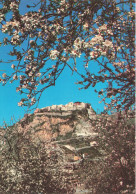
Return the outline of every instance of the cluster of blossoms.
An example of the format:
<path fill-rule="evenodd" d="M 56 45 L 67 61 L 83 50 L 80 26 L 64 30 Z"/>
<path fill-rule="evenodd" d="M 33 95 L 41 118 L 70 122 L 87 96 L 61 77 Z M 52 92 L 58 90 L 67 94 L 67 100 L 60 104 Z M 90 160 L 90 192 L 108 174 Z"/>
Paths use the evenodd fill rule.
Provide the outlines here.
<path fill-rule="evenodd" d="M 14 1 L 15 2 L 11 2 L 10 5 L 10 9 L 13 10 L 13 11 L 18 9 L 18 4 Z"/>
<path fill-rule="evenodd" d="M 5 33 L 10 32 L 14 29 L 19 29 L 20 27 L 20 23 L 18 21 L 14 20 L 15 21 L 6 22 L 6 24 L 4 25 L 2 25 L 2 32 Z M 15 33 L 15 32 L 14 31 L 14 33 Z"/>
<path fill-rule="evenodd" d="M 86 7 L 82 13 L 80 13 L 82 12 L 78 13 L 79 22 L 81 23 L 81 22 L 84 17 L 85 16 L 89 16 L 87 17 L 91 16 L 91 10 L 88 6 L 87 9 Z"/>
<path fill-rule="evenodd" d="M 56 60 L 59 55 L 59 51 L 55 50 L 51 50 L 50 53 L 50 59 L 55 60 Z"/>
<path fill-rule="evenodd" d="M 127 12 L 128 16 L 131 17 L 135 17 L 136 12 L 135 14 L 134 10 L 129 11 L 131 12 Z"/>
<path fill-rule="evenodd" d="M 67 12 L 67 11 L 70 6 L 70 4 L 65 1 L 67 0 L 61 0 L 60 3 L 60 5 L 58 9 L 57 7 L 57 12 L 58 14 L 62 14 L 66 12 Z"/>
<path fill-rule="evenodd" d="M 11 43 L 15 45 L 19 44 L 20 42 L 20 35 L 19 37 L 18 33 L 14 33 L 13 37 L 11 39 Z"/>
<path fill-rule="evenodd" d="M 29 14 L 27 13 L 23 16 L 21 16 L 21 21 L 22 21 L 24 26 L 22 30 L 21 28 L 21 33 L 24 33 L 24 29 L 26 31 L 30 31 L 30 29 L 33 30 L 40 26 L 41 24 L 42 26 L 43 16 L 38 12 L 34 12 L 33 14 Z"/>
<path fill-rule="evenodd" d="M 80 57 L 81 53 L 82 43 L 82 41 L 79 37 L 75 39 L 77 40 L 74 41 L 73 47 L 74 47 L 71 52 L 71 56 L 76 57 Z"/>
<path fill-rule="evenodd" d="M 0 22 L 3 21 L 4 17 L 4 14 L 0 13 Z"/>
<path fill-rule="evenodd" d="M 97 31 L 100 35 L 101 34 L 111 35 L 112 37 L 113 33 L 112 30 L 108 28 L 110 27 L 107 26 L 107 24 L 105 24 L 101 26 L 97 29 Z"/>
<path fill-rule="evenodd" d="M 55 35 L 59 33 L 61 31 L 67 30 L 66 29 L 66 28 L 62 26 L 58 23 L 52 25 L 51 26 L 50 24 L 49 29 L 53 35 Z"/>
<path fill-rule="evenodd" d="M 74 46 L 75 50 L 77 50 L 81 49 L 82 44 L 82 40 L 78 37 L 74 42 Z"/>
<path fill-rule="evenodd" d="M 3 45 L 11 44 L 13 49 L 10 56 L 15 56 L 19 62 L 18 66 L 12 64 L 13 75 L 4 77 L 1 80 L 5 82 L 9 80 L 12 82 L 18 79 L 20 84 L 17 90 L 29 96 L 28 98 L 31 99 L 49 86 L 53 85 L 67 63 L 70 69 L 78 73 L 78 69 L 76 67 L 76 58 L 81 56 L 85 57 L 85 63 L 84 67 L 87 68 L 91 60 L 97 61 L 102 68 L 101 72 L 98 72 L 99 76 L 88 74 L 82 83 L 86 82 L 87 79 L 93 87 L 99 82 L 103 82 L 114 77 L 114 81 L 120 76 L 124 76 L 131 80 L 133 77 L 127 74 L 133 74 L 132 68 L 127 67 L 127 62 L 120 64 L 121 61 L 129 60 L 128 59 L 129 54 L 133 57 L 133 48 L 129 51 L 133 44 L 132 42 L 132 37 L 130 41 L 126 33 L 133 37 L 132 30 L 130 32 L 129 28 L 133 26 L 132 22 L 134 15 L 134 11 L 123 12 L 112 0 L 108 5 L 103 6 L 102 4 L 97 3 L 92 6 L 92 2 L 78 0 L 80 1 L 74 0 L 72 4 L 69 4 L 69 1 L 65 0 L 58 1 L 56 0 L 51 0 L 47 5 L 44 1 L 40 1 L 40 9 L 35 5 L 35 9 L 30 10 L 23 15 L 20 14 L 20 4 L 15 1 L 10 2 L 9 5 L 4 5 L 3 7 L 4 11 L 0 14 L 0 18 L 4 17 L 5 10 L 11 10 L 11 19 L 7 18 L 3 20 L 1 29 L 3 33 L 8 33 L 8 36 L 3 39 Z M 53 62 L 57 64 L 57 69 L 55 64 L 52 68 L 52 64 L 48 63 L 49 60 L 57 60 Z M 38 88 L 39 84 L 44 85 L 42 90 Z M 74 61 L 74 63 L 68 64 L 70 58 Z M 103 13 L 106 12 L 108 16 L 103 17 Z M 125 50 L 130 53 L 122 54 Z M 104 64 L 101 63 L 101 59 L 105 60 Z M 113 75 L 112 68 L 114 68 L 114 71 L 116 75 Z M 112 67 L 107 66 L 107 63 L 110 63 Z M 100 9 L 100 16 L 98 16 L 98 12 Z M 84 87 L 88 88 L 89 84 Z M 22 73 L 22 77 L 18 76 Z M 113 11 L 110 13 L 110 9 Z M 131 58 L 131 64 L 133 59 Z M 122 60 L 120 57 L 122 55 Z"/>
<path fill-rule="evenodd" d="M 87 41 L 81 40 L 78 36 L 74 42 L 74 45 L 73 43 L 74 48 L 71 52 L 71 55 L 75 57 L 80 57 L 81 53 L 82 48 L 83 49 L 87 50 L 85 49 L 94 50 L 90 52 L 90 55 L 91 59 L 96 58 L 100 56 L 106 56 L 110 58 L 112 57 L 113 59 L 115 50 L 112 42 L 113 41 L 108 40 L 104 40 L 103 36 L 99 34 L 97 35 L 96 35 L 90 40 L 86 42 Z M 110 55 L 107 54 L 110 53 Z M 110 50 L 111 52 L 108 51 Z"/>
<path fill-rule="evenodd" d="M 106 24 L 105 24 L 101 26 L 97 29 L 98 34 L 93 37 L 87 44 L 85 43 L 84 42 L 85 48 L 93 48 L 93 51 L 90 52 L 90 56 L 93 60 L 93 58 L 97 58 L 99 56 L 107 56 L 109 58 L 114 58 L 115 49 L 114 48 L 112 41 L 104 38 L 105 33 L 107 35 L 113 35 L 112 31 L 109 29 L 108 28 Z M 110 55 L 107 54 L 110 53 Z"/>

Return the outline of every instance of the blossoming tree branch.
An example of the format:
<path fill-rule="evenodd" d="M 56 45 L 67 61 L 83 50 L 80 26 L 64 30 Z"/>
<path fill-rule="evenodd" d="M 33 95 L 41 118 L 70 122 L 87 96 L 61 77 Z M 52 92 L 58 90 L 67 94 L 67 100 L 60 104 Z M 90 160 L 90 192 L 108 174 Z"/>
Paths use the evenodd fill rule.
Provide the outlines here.
<path fill-rule="evenodd" d="M 134 16 L 134 0 L 60 0 L 33 0 L 28 3 L 25 13 L 21 14 L 21 7 L 23 0 L 2 0 L 0 3 L 0 19 L 1 25 L 0 29 L 4 35 L 4 37 L 1 41 L 1 46 L 11 45 L 9 54 L 14 60 L 8 61 L 12 70 L 10 75 L 1 72 L 0 82 L 5 85 L 8 81 L 12 83 L 16 80 L 19 84 L 16 90 L 21 94 L 25 94 L 26 97 L 21 99 L 21 101 L 17 105 L 30 107 L 38 102 L 43 91 L 49 87 L 54 85 L 57 79 L 66 67 L 70 67 L 71 71 L 77 73 L 81 78 L 78 83 L 82 88 L 86 89 L 89 87 L 96 87 L 96 91 L 105 103 L 108 109 L 111 105 L 118 109 L 122 108 L 128 110 L 134 103 L 134 78 L 135 74 L 134 67 L 134 37 L 135 33 Z M 76 59 L 80 58 L 84 59 L 82 65 L 84 70 L 82 73 Z M 91 66 L 94 62 L 98 67 L 98 72 L 96 73 L 91 72 Z M 100 91 L 97 91 L 97 83 L 106 83 Z M 1 63 L 8 62 L 2 60 Z"/>

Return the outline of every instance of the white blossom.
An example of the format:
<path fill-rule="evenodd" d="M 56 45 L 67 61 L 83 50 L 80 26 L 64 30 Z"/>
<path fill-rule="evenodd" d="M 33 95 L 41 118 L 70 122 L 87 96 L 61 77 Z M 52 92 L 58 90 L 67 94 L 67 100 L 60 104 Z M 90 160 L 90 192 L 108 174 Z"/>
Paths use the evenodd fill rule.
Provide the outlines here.
<path fill-rule="evenodd" d="M 11 42 L 14 44 L 18 44 L 20 36 L 19 38 L 19 35 L 15 35 L 11 38 Z"/>
<path fill-rule="evenodd" d="M 40 77 L 41 75 L 41 73 L 37 73 L 36 76 L 36 77 Z"/>
<path fill-rule="evenodd" d="M 60 3 L 60 5 L 63 5 L 67 2 L 65 0 L 61 0 Z"/>
<path fill-rule="evenodd" d="M 71 52 L 71 55 L 75 57 L 80 57 L 81 56 L 81 52 L 77 51 L 79 50 L 74 50 L 74 48 Z"/>
<path fill-rule="evenodd" d="M 106 31 L 107 29 L 107 25 L 105 24 L 100 27 L 99 28 L 100 31 Z"/>
<path fill-rule="evenodd" d="M 13 80 L 17 80 L 18 78 L 17 74 L 16 76 L 15 74 L 13 77 Z"/>
<path fill-rule="evenodd" d="M 83 29 L 86 30 L 87 30 L 89 26 L 87 22 L 83 25 Z"/>
<path fill-rule="evenodd" d="M 103 41 L 103 37 L 100 35 L 95 35 L 95 36 L 91 41 L 95 42 L 96 43 L 94 44 L 99 43 Z"/>
<path fill-rule="evenodd" d="M 83 42 L 83 48 L 89 48 L 90 46 L 91 45 L 87 42 Z"/>
<path fill-rule="evenodd" d="M 50 53 L 50 59 L 54 60 L 58 57 L 59 53 L 59 51 L 55 50 L 51 50 Z"/>
<path fill-rule="evenodd" d="M 118 7 L 116 7 L 116 11 L 119 12 L 120 12 L 120 8 Z"/>
<path fill-rule="evenodd" d="M 113 47 L 113 43 L 111 41 L 107 40 L 106 39 L 103 43 L 103 45 L 107 47 L 111 47 L 112 48 Z"/>
<path fill-rule="evenodd" d="M 10 5 L 10 9 L 18 9 L 18 5 L 14 2 L 11 2 Z"/>
<path fill-rule="evenodd" d="M 15 67 L 14 63 L 13 65 L 12 63 L 11 68 L 14 69 Z"/>
<path fill-rule="evenodd" d="M 37 100 L 33 97 L 31 100 L 31 101 L 33 105 L 36 101 Z"/>
<path fill-rule="evenodd" d="M 101 54 L 102 56 L 106 56 L 107 53 L 106 50 L 101 50 Z"/>
<path fill-rule="evenodd" d="M 92 51 L 91 53 L 90 51 L 90 56 L 92 59 L 98 57 L 98 53 L 94 51 Z"/>
<path fill-rule="evenodd" d="M 22 75 L 19 76 L 20 78 L 21 81 L 23 78 L 23 76 Z"/>
<path fill-rule="evenodd" d="M 0 13 L 0 22 L 3 20 L 4 16 L 4 14 Z"/>
<path fill-rule="evenodd" d="M 22 106 L 23 104 L 23 102 L 21 100 L 18 104 L 18 106 Z"/>
<path fill-rule="evenodd" d="M 81 48 L 82 44 L 82 42 L 80 38 L 79 37 L 75 39 L 77 40 L 74 41 L 74 46 L 76 50 L 77 48 L 77 50 Z"/>

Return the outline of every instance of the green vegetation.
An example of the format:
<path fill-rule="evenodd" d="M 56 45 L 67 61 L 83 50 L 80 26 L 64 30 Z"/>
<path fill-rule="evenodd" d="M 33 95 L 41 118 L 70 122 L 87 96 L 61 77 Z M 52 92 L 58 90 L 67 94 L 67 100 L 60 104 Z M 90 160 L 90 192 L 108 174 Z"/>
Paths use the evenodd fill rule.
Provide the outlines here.
<path fill-rule="evenodd" d="M 69 131 L 71 132 L 66 133 L 64 137 L 64 135 L 59 135 L 56 139 L 56 141 L 65 140 L 70 139 L 68 138 L 72 138 L 73 132 L 74 131 Z"/>

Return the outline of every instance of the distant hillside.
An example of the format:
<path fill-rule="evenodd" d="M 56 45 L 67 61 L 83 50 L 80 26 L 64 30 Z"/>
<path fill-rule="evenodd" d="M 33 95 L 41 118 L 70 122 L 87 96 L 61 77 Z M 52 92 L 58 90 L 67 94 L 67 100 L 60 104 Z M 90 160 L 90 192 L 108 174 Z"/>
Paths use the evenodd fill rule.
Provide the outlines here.
<path fill-rule="evenodd" d="M 65 105 L 55 105 L 35 110 L 33 114 L 27 114 L 18 122 L 12 126 L 0 130 L 0 174 L 4 174 L 3 182 L 0 183 L 0 192 L 7 189 L 7 185 L 11 192 L 11 188 L 15 193 L 18 193 L 18 184 L 21 188 L 23 184 L 29 185 L 28 189 L 23 188 L 25 193 L 39 193 L 38 187 L 34 184 L 39 184 L 39 178 L 41 182 L 39 188 L 43 189 L 48 194 L 62 194 L 66 193 L 75 194 L 91 193 L 97 194 L 96 190 L 99 190 L 99 184 L 103 190 L 103 180 L 105 185 L 104 189 L 106 188 L 110 177 L 114 176 L 116 177 L 110 179 L 112 184 L 117 180 L 117 186 L 118 184 L 118 177 L 125 177 L 122 173 L 131 171 L 131 176 L 127 175 L 130 188 L 123 186 L 118 188 L 122 193 L 128 191 L 128 193 L 133 193 L 133 173 L 134 163 L 133 159 L 134 151 L 134 112 L 130 111 L 127 115 L 124 113 L 116 113 L 112 115 L 103 114 L 97 115 L 90 105 L 91 104 L 79 102 L 73 103 L 71 102 Z M 111 188 L 110 182 L 107 189 Z M 106 180 L 106 176 L 108 177 L 108 181 Z M 120 172 L 120 165 L 122 169 Z M 46 186 L 47 183 L 48 189 Z"/>
<path fill-rule="evenodd" d="M 36 109 L 34 113 L 32 114 L 25 115 L 25 117 L 18 123 L 17 123 L 19 132 L 20 131 L 26 133 L 28 130 L 32 132 L 33 139 L 46 140 L 52 140 L 63 139 L 66 134 L 68 135 L 68 134 L 72 136 L 88 136 L 94 133 L 93 128 L 90 123 L 90 119 L 91 119 L 95 118 L 96 114 L 92 108 L 90 104 L 82 103 L 79 102 L 73 103 L 72 102 L 65 105 L 55 105 L 47 107 L 40 109 Z"/>

